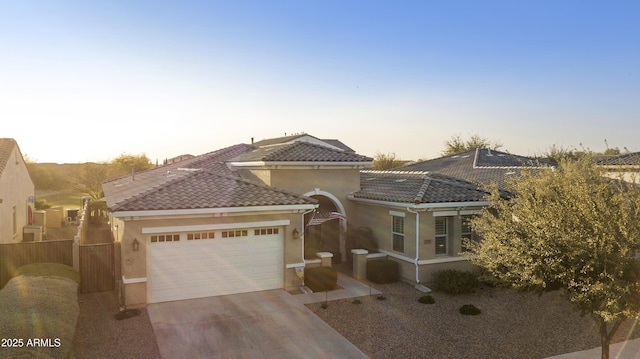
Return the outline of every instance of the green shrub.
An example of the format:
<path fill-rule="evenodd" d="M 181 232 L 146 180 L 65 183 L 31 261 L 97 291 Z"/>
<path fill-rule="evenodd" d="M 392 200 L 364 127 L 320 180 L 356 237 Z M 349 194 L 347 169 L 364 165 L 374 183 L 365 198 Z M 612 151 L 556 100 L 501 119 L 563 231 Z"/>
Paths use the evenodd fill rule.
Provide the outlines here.
<path fill-rule="evenodd" d="M 337 278 L 337 272 L 329 267 L 316 267 L 314 268 L 306 269 L 304 277 L 306 286 L 314 292 L 320 292 L 332 290 L 336 288 Z"/>
<path fill-rule="evenodd" d="M 435 299 L 430 295 L 424 295 L 419 298 L 418 301 L 419 302 L 423 304 L 433 304 L 435 303 Z"/>
<path fill-rule="evenodd" d="M 392 283 L 398 281 L 399 275 L 399 266 L 397 262 L 387 259 L 375 259 L 367 262 L 367 279 L 375 283 L 381 284 Z"/>
<path fill-rule="evenodd" d="M 474 273 L 452 269 L 450 270 L 445 270 L 434 273 L 432 277 L 434 288 L 450 294 L 455 294 L 472 293 L 479 285 L 479 281 L 477 277 Z"/>
<path fill-rule="evenodd" d="M 481 310 L 476 307 L 472 304 L 466 304 L 459 308 L 459 312 L 464 315 L 477 315 L 481 313 Z"/>

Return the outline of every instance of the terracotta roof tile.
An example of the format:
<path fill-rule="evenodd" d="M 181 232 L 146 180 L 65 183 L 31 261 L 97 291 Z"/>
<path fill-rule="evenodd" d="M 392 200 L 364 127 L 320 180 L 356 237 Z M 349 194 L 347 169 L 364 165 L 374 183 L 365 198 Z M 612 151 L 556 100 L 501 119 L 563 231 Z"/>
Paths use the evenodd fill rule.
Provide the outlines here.
<path fill-rule="evenodd" d="M 419 204 L 424 203 L 470 202 L 482 201 L 487 193 L 479 185 L 456 178 L 435 173 L 422 171 L 361 171 L 361 189 L 353 194 L 354 198 L 366 199 L 390 202 Z"/>
<path fill-rule="evenodd" d="M 636 166 L 640 165 L 640 152 L 634 152 L 632 153 L 627 153 L 618 155 L 600 156 L 594 158 L 594 160 L 597 165 L 608 166 Z"/>
<path fill-rule="evenodd" d="M 429 171 L 453 177 L 480 184 L 484 184 L 497 183 L 500 189 L 505 189 L 507 179 L 511 176 L 519 174 L 519 170 L 526 168 L 533 169 L 555 166 L 553 163 L 493 150 L 483 149 L 477 149 L 408 165 L 397 168 L 398 170 L 417 171 Z"/>
<path fill-rule="evenodd" d="M 215 151 L 189 159 L 137 173 L 133 176 L 127 176 L 103 183 L 102 185 L 105 195 L 105 199 L 109 208 L 110 208 L 128 199 L 155 188 L 179 179 L 190 174 L 196 170 L 205 170 L 220 175 L 233 176 L 235 175 L 224 162 L 252 148 L 249 145 L 241 144 L 232 146 Z"/>
<path fill-rule="evenodd" d="M 3 172 L 10 158 L 11 154 L 13 150 L 17 145 L 16 141 L 11 138 L 0 138 L 0 174 Z"/>
<path fill-rule="evenodd" d="M 240 207 L 285 205 L 313 204 L 316 200 L 288 192 L 261 185 L 239 178 L 219 175 L 206 171 L 195 171 L 174 181 L 168 182 L 119 203 L 111 208 L 112 211 L 170 210 L 177 209 L 194 209 Z"/>
<path fill-rule="evenodd" d="M 252 162 L 256 161 L 273 162 L 371 162 L 372 158 L 345 151 L 332 149 L 324 146 L 305 142 L 293 142 L 295 143 L 282 144 L 256 148 L 250 152 L 244 153 L 234 159 L 234 161 L 243 162 Z"/>

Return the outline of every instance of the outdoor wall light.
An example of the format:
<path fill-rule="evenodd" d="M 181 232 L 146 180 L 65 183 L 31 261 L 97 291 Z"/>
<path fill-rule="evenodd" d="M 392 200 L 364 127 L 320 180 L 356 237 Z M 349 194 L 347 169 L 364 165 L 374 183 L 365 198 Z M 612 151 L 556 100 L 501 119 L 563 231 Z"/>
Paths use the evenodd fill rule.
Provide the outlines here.
<path fill-rule="evenodd" d="M 294 228 L 292 232 L 293 239 L 299 239 L 299 236 L 300 234 L 297 228 Z"/>
<path fill-rule="evenodd" d="M 133 249 L 134 251 L 138 251 L 139 249 L 139 241 L 138 243 L 137 238 L 134 238 L 133 243 Z"/>

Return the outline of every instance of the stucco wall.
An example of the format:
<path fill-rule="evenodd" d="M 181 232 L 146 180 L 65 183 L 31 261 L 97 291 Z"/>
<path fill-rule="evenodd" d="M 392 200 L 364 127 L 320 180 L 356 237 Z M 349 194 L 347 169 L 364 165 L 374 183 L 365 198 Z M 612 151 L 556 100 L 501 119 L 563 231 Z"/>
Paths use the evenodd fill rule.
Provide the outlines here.
<path fill-rule="evenodd" d="M 26 165 L 18 148 L 14 147 L 3 171 L 0 175 L 0 224 L 0 243 L 13 243 L 22 241 L 23 237 L 23 227 L 28 224 L 28 200 L 30 196 L 35 196 L 35 191 L 33 183 L 27 170 Z M 16 232 L 14 235 L 13 218 L 13 209 L 14 205 L 16 209 Z"/>
<path fill-rule="evenodd" d="M 415 251 L 416 245 L 416 214 L 408 211 L 406 208 L 381 206 L 361 203 L 355 203 L 355 210 L 357 214 L 351 224 L 357 227 L 368 227 L 372 229 L 374 237 L 378 240 L 379 249 L 389 254 L 391 259 L 400 263 L 400 275 L 403 281 L 416 283 Z M 474 267 L 459 257 L 462 249 L 460 212 L 455 208 L 441 208 L 443 209 L 420 212 L 419 216 L 420 224 L 418 241 L 419 251 L 418 259 L 422 262 L 427 261 L 419 266 L 419 282 L 430 282 L 433 272 L 451 268 L 470 270 Z M 448 221 L 448 231 L 449 235 L 448 250 L 446 254 L 435 254 L 435 218 L 434 213 L 446 214 Z M 392 220 L 391 211 L 397 214 L 404 214 L 404 251 L 393 251 Z"/>
<path fill-rule="evenodd" d="M 133 281 L 147 279 L 147 250 L 151 234 L 143 234 L 143 228 L 208 225 L 213 224 L 218 225 L 257 222 L 265 222 L 285 220 L 290 220 L 290 225 L 282 226 L 284 238 L 283 268 L 284 274 L 284 287 L 295 287 L 301 284 L 295 273 L 295 268 L 284 268 L 288 265 L 303 263 L 302 250 L 303 242 L 301 238 L 294 239 L 292 234 L 294 227 L 300 234 L 302 231 L 302 213 L 274 213 L 252 214 L 248 213 L 236 214 L 217 217 L 210 215 L 195 217 L 169 218 L 170 217 L 152 219 L 134 218 L 126 219 L 112 218 L 112 230 L 116 239 L 121 242 L 121 272 L 125 281 Z M 138 283 L 128 284 L 124 283 L 125 305 L 139 305 L 147 302 L 146 283 Z M 133 239 L 138 239 L 139 247 L 137 251 L 133 250 Z M 169 233 L 182 233 L 191 232 L 195 230 L 185 230 L 181 231 L 172 231 Z"/>

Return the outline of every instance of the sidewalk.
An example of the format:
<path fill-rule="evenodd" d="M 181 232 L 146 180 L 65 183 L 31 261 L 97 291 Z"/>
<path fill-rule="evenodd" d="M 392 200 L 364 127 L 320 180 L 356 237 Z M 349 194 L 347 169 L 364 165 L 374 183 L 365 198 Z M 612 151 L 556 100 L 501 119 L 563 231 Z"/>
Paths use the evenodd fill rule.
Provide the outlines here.
<path fill-rule="evenodd" d="M 610 346 L 610 359 L 640 359 L 640 339 L 635 339 L 629 341 L 617 343 Z M 601 357 L 601 347 L 578 352 L 559 355 L 547 358 L 548 359 L 597 359 Z"/>

